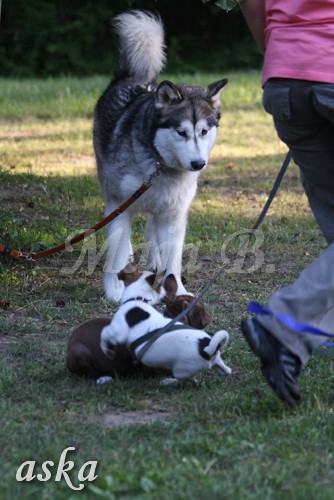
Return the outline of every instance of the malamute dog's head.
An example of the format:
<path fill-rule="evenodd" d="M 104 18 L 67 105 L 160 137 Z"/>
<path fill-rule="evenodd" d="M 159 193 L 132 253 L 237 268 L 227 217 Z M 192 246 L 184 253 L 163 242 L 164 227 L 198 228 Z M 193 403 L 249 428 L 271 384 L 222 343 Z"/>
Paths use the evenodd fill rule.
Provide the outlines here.
<path fill-rule="evenodd" d="M 146 137 L 150 136 L 149 145 L 157 150 L 165 166 L 176 170 L 200 171 L 207 165 L 210 153 L 215 141 L 220 112 L 220 95 L 228 80 L 224 79 L 211 84 L 206 91 L 197 86 L 185 85 L 176 85 L 169 81 L 164 81 L 157 86 L 156 81 L 164 66 L 165 60 L 164 30 L 161 19 L 146 11 L 132 10 L 118 15 L 112 19 L 112 25 L 119 38 L 119 61 L 114 80 L 100 100 L 98 108 L 110 109 L 108 113 L 96 111 L 95 116 L 103 128 L 106 136 L 110 133 L 121 132 L 124 139 L 130 137 L 131 149 L 134 143 L 133 134 L 142 134 Z M 118 136 L 109 139 L 117 144 Z M 138 143 L 143 144 L 148 141 L 139 139 Z M 103 116 L 103 124 L 98 113 Z M 136 122 L 136 131 L 132 130 Z M 119 126 L 120 122 L 127 125 Z"/>
<path fill-rule="evenodd" d="M 224 79 L 208 86 L 207 92 L 198 87 L 186 85 L 176 85 L 169 81 L 164 81 L 157 87 L 155 100 L 156 120 L 156 131 L 154 141 L 154 145 L 168 167 L 180 170 L 199 171 L 206 167 L 210 153 L 215 141 L 220 114 L 220 95 L 228 80 Z"/>

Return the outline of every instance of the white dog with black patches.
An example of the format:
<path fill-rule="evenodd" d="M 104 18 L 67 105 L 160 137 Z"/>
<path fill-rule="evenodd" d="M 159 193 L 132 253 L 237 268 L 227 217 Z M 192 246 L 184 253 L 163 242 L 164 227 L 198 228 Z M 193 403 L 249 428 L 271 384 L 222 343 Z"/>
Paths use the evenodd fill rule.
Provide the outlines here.
<path fill-rule="evenodd" d="M 220 330 L 212 337 L 202 330 L 195 329 L 181 323 L 176 323 L 177 330 L 168 331 L 158 338 L 146 351 L 141 359 L 142 363 L 153 368 L 171 370 L 174 378 L 163 379 L 160 385 L 171 385 L 176 386 L 186 381 L 191 380 L 201 371 L 213 368 L 219 375 L 231 374 L 232 370 L 222 360 L 220 356 L 220 350 L 228 344 L 229 334 L 224 330 Z M 125 290 L 121 300 L 121 305 L 109 325 L 102 330 L 101 339 L 101 349 L 111 358 L 117 345 L 125 345 L 137 355 L 146 342 L 138 345 L 138 340 L 149 332 L 162 328 L 171 320 L 165 317 L 153 307 L 160 302 L 166 295 L 166 289 L 169 285 L 169 281 L 177 282 L 172 274 L 166 278 L 164 286 L 154 286 L 156 275 L 148 271 L 141 273 L 137 271 L 130 273 L 121 271 L 118 276 L 125 284 Z"/>

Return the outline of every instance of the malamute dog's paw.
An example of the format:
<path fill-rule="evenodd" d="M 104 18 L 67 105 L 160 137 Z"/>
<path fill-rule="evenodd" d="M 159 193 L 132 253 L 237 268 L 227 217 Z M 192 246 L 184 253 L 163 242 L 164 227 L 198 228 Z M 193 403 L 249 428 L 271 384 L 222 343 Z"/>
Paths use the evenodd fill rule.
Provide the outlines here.
<path fill-rule="evenodd" d="M 104 278 L 104 285 L 105 295 L 108 300 L 116 302 L 120 302 L 122 296 L 125 288 L 124 283 L 123 281 L 119 280 L 117 274 L 111 273 L 105 273 Z"/>

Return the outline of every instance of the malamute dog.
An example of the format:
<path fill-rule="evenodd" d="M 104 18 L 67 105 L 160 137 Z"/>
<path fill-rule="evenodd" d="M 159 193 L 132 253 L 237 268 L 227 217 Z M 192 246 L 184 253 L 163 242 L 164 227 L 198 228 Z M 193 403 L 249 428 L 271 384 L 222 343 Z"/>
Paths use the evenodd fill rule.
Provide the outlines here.
<path fill-rule="evenodd" d="M 220 96 L 227 79 L 212 83 L 207 90 L 188 85 L 176 85 L 169 81 L 163 81 L 157 86 L 156 80 L 165 63 L 163 26 L 159 18 L 148 12 L 134 10 L 117 15 L 113 20 L 113 27 L 119 38 L 119 63 L 113 80 L 98 101 L 95 111 L 94 134 L 94 146 L 100 183 L 105 203 L 105 214 L 110 213 L 135 192 L 142 183 L 161 165 L 161 175 L 153 179 L 151 188 L 126 211 L 108 225 L 108 252 L 105 270 L 104 283 L 106 298 L 119 302 L 124 289 L 124 283 L 118 279 L 117 273 L 128 264 L 132 252 L 130 240 L 132 217 L 139 212 L 147 213 L 146 237 L 148 265 L 176 276 L 179 294 L 186 293 L 181 281 L 182 250 L 186 227 L 188 209 L 195 195 L 199 173 L 206 167 L 215 140 L 220 113 Z"/>

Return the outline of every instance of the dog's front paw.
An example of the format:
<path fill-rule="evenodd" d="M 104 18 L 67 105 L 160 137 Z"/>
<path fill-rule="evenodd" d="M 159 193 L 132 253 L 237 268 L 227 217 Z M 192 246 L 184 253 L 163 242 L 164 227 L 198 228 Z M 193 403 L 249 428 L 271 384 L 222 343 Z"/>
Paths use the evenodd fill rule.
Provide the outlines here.
<path fill-rule="evenodd" d="M 106 345 L 105 343 L 102 349 L 105 354 L 110 360 L 115 361 L 117 354 L 116 356 L 116 351 L 114 347 L 115 346 L 109 346 L 111 345 L 107 343 Z"/>
<path fill-rule="evenodd" d="M 113 361 L 116 359 L 116 350 L 114 345 L 107 339 L 102 338 L 102 335 L 101 337 L 101 341 L 100 345 L 101 349 L 105 355 Z"/>
<path fill-rule="evenodd" d="M 160 385 L 166 387 L 178 387 L 180 384 L 178 380 L 174 378 L 167 378 L 160 381 Z"/>
<path fill-rule="evenodd" d="M 104 385 L 109 383 L 113 381 L 113 378 L 110 376 L 101 376 L 103 377 L 99 377 L 96 381 L 96 384 L 99 385 Z"/>
<path fill-rule="evenodd" d="M 103 328 L 101 334 L 100 349 L 101 347 L 102 352 L 112 360 L 116 360 L 116 346 L 112 342 L 110 339 L 110 326 L 108 325 L 109 326 Z"/>
<path fill-rule="evenodd" d="M 122 296 L 125 288 L 124 283 L 124 282 L 118 279 L 117 274 L 109 273 L 105 273 L 104 278 L 104 285 L 105 295 L 108 300 L 116 302 L 120 302 Z"/>

